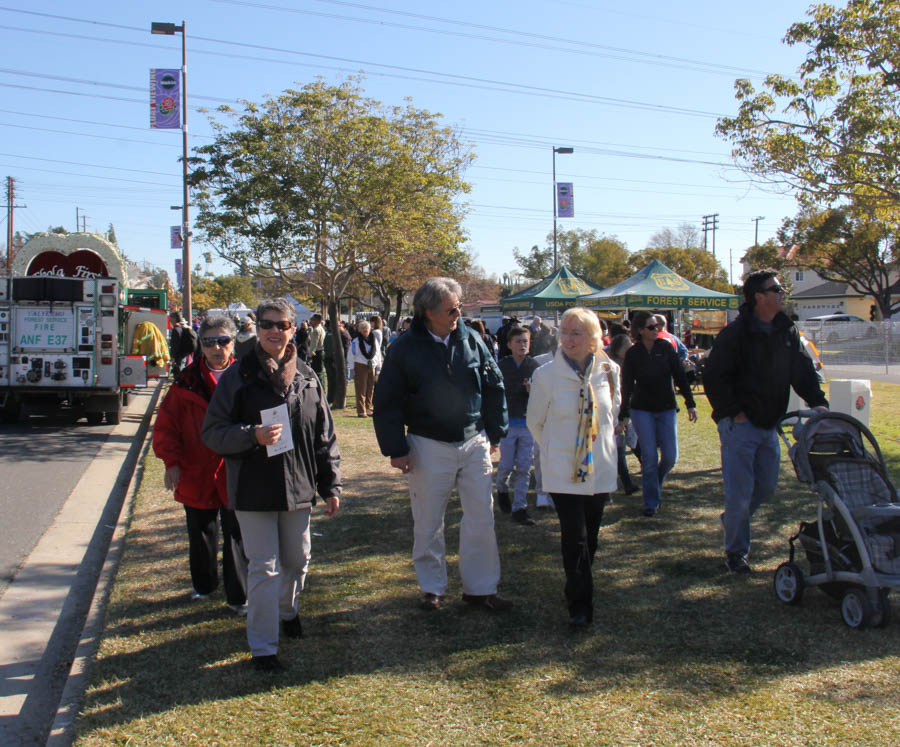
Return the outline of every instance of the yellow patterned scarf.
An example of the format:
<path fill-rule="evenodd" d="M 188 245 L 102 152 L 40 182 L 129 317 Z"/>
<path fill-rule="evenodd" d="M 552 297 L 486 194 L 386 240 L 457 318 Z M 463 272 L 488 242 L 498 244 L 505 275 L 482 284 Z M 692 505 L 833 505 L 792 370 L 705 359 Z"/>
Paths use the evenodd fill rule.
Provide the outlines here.
<path fill-rule="evenodd" d="M 599 432 L 596 399 L 596 394 L 591 385 L 592 374 L 595 366 L 599 366 L 606 372 L 610 385 L 610 394 L 612 400 L 613 390 L 609 360 L 605 353 L 600 352 L 589 358 L 583 372 L 573 365 L 581 383 L 579 395 L 579 414 L 574 457 L 573 482 L 584 482 L 594 473 L 593 454 L 593 445 Z"/>

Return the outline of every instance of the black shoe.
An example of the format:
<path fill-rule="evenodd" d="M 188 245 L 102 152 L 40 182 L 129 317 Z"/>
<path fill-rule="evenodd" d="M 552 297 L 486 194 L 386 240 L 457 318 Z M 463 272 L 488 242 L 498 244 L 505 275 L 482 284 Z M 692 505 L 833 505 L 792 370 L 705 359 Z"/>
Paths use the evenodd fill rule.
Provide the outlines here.
<path fill-rule="evenodd" d="M 642 512 L 642 516 L 647 517 L 656 517 L 658 509 L 644 508 Z"/>
<path fill-rule="evenodd" d="M 440 608 L 440 604 L 443 599 L 441 595 L 426 592 L 422 594 L 417 605 L 422 609 L 428 611 L 436 610 Z"/>
<path fill-rule="evenodd" d="M 298 615 L 289 620 L 281 620 L 281 626 L 282 634 L 287 637 L 299 639 L 304 637 L 301 622 Z"/>
<path fill-rule="evenodd" d="M 587 615 L 581 614 L 571 615 L 569 622 L 569 627 L 572 629 L 582 629 L 587 627 L 590 625 L 590 621 Z"/>
<path fill-rule="evenodd" d="M 511 512 L 512 508 L 511 500 L 508 492 L 504 491 L 497 491 L 497 504 L 502 512 L 507 514 Z"/>
<path fill-rule="evenodd" d="M 512 609 L 513 603 L 509 600 L 497 594 L 485 595 L 471 595 L 463 593 L 462 600 L 470 605 L 483 607 L 491 611 L 498 612 L 504 612 Z"/>
<path fill-rule="evenodd" d="M 747 561 L 746 557 L 737 553 L 727 553 L 726 556 L 725 565 L 729 572 L 740 575 L 750 575 L 752 570 Z"/>
<path fill-rule="evenodd" d="M 535 526 L 535 521 L 528 515 L 527 509 L 523 508 L 512 512 L 512 519 L 517 523 L 524 526 Z"/>
<path fill-rule="evenodd" d="M 623 492 L 624 492 L 626 496 L 629 496 L 640 490 L 640 486 L 631 483 L 631 484 L 624 486 Z"/>
<path fill-rule="evenodd" d="M 269 655 L 265 656 L 252 656 L 252 663 L 254 667 L 257 671 L 275 673 L 280 673 L 286 671 L 284 667 L 276 655 Z"/>

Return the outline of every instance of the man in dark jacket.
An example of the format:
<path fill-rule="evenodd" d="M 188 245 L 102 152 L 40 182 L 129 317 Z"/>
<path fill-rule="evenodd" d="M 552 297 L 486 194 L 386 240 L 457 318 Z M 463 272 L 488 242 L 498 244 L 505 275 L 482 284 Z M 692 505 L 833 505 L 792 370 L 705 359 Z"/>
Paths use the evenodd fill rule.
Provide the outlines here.
<path fill-rule="evenodd" d="M 738 317 L 717 336 L 704 369 L 704 388 L 712 407 L 720 438 L 725 501 L 725 510 L 721 517 L 725 535 L 726 566 L 732 573 L 749 574 L 751 570 L 747 560 L 751 537 L 751 517 L 760 504 L 774 493 L 777 484 L 780 450 L 775 428 L 786 411 L 791 387 L 813 408 L 827 410 L 827 401 L 821 389 L 814 365 L 801 342 L 797 329 L 784 312 L 784 291 L 774 270 L 758 270 L 748 275 L 743 286 L 744 303 Z"/>
<path fill-rule="evenodd" d="M 414 319 L 409 332 L 396 339 L 389 348 L 374 395 L 374 427 L 381 452 L 408 477 L 414 524 L 413 560 L 422 594 L 419 605 L 428 611 L 439 608 L 447 587 L 444 535 L 444 513 L 451 492 L 457 487 L 463 514 L 460 526 L 459 563 L 464 602 L 503 612 L 513 604 L 496 593 L 501 571 L 493 520 L 491 453 L 509 428 L 501 373 L 479 335 L 459 323 L 461 286 L 451 278 L 431 278 L 414 294 Z"/>

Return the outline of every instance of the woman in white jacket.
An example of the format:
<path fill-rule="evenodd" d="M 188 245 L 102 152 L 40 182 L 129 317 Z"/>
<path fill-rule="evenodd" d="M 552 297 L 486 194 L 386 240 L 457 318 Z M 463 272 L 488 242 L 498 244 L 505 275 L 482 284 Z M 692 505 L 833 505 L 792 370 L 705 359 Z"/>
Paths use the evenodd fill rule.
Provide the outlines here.
<path fill-rule="evenodd" d="M 563 314 L 560 326 L 560 345 L 552 361 L 539 369 L 532 375 L 526 425 L 540 446 L 543 490 L 552 494 L 561 527 L 561 548 L 566 579 L 565 592 L 569 607 L 570 625 L 576 629 L 591 624 L 593 616 L 591 567 L 597 546 L 599 528 L 609 495 L 617 487 L 617 456 L 615 433 L 621 396 L 618 367 L 603 351 L 600 326 L 596 314 L 584 308 L 572 308 Z"/>

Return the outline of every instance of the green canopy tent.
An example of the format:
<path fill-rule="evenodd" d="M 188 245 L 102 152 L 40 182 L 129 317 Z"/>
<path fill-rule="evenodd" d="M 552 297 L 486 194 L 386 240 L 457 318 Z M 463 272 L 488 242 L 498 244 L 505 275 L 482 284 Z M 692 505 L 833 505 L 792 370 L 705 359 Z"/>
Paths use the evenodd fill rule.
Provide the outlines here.
<path fill-rule="evenodd" d="M 501 299 L 500 304 L 503 313 L 516 312 L 560 311 L 580 305 L 579 297 L 598 291 L 599 287 L 587 282 L 564 267 L 561 267 L 551 275 L 526 289 L 508 297 Z"/>
<path fill-rule="evenodd" d="M 706 289 L 683 278 L 658 260 L 653 260 L 650 264 L 624 281 L 603 290 L 581 296 L 574 305 L 597 309 L 633 309 L 637 308 L 660 309 L 689 309 L 697 311 L 720 311 L 737 310 L 739 306 L 739 296 Z"/>

